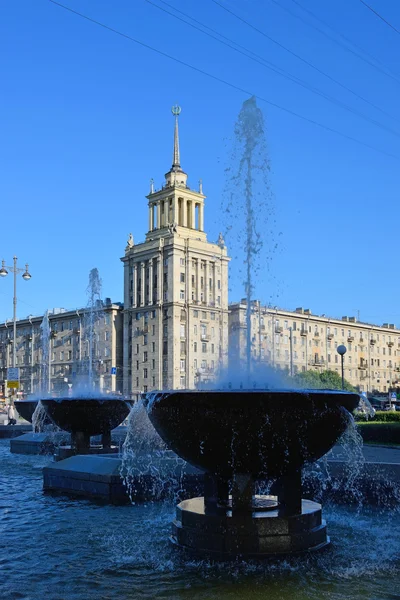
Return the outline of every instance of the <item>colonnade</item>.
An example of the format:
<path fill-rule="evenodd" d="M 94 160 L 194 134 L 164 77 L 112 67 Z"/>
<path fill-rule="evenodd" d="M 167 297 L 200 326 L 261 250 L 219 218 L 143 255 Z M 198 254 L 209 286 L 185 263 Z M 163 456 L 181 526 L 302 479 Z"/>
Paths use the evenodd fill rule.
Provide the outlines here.
<path fill-rule="evenodd" d="M 181 198 L 176 199 L 170 198 L 165 198 L 149 204 L 149 231 L 165 227 L 169 224 L 175 224 L 181 226 L 204 231 L 204 207 L 203 203 Z"/>
<path fill-rule="evenodd" d="M 131 286 L 132 308 L 156 304 L 160 303 L 162 299 L 163 281 L 163 267 L 161 257 L 157 257 L 144 261 L 138 261 L 132 265 L 132 282 Z M 198 258 L 191 258 L 190 263 L 191 267 L 188 271 L 189 275 L 188 280 L 185 286 L 186 290 L 187 300 L 200 304 L 211 306 L 217 306 L 217 299 L 219 290 L 217 288 L 217 272 L 215 262 Z M 177 287 L 179 285 L 179 272 L 177 269 L 175 279 Z M 154 274 L 157 273 L 156 288 L 154 288 L 155 280 Z M 192 277 L 194 275 L 194 286 Z"/>

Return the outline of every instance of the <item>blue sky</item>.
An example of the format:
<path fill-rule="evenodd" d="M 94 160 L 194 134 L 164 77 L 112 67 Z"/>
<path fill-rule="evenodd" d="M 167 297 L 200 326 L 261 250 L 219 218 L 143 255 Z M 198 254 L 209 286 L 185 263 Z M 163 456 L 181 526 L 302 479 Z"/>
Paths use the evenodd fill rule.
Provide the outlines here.
<path fill-rule="evenodd" d="M 42 313 L 47 308 L 84 306 L 89 269 L 97 266 L 103 281 L 103 295 L 122 302 L 123 294 L 122 256 L 129 232 L 140 242 L 147 231 L 147 201 L 150 177 L 160 186 L 172 160 L 173 120 L 170 109 L 177 101 L 182 107 L 180 123 L 182 165 L 193 188 L 202 177 L 206 200 L 205 225 L 210 241 L 216 240 L 223 218 L 221 198 L 225 183 L 224 174 L 236 117 L 247 95 L 75 15 L 46 0 L 3 0 L 0 4 L 1 93 L 0 195 L 2 219 L 0 253 L 9 265 L 15 253 L 21 265 L 28 261 L 33 278 L 28 282 L 18 279 L 18 317 Z M 291 309 L 301 305 L 331 316 L 360 315 L 362 321 L 400 323 L 397 226 L 399 220 L 400 114 L 398 102 L 400 87 L 400 37 L 357 0 L 217 0 L 223 5 L 326 74 L 328 78 L 209 0 L 167 0 L 170 4 L 347 106 L 367 119 L 330 102 L 182 23 L 144 0 L 64 0 L 67 6 L 232 84 L 377 149 L 370 148 L 330 132 L 259 100 L 265 117 L 277 230 L 283 233 L 269 271 L 258 281 L 256 295 L 264 302 Z M 308 25 L 313 25 L 345 44 L 339 33 L 373 56 L 390 75 L 380 72 Z M 0 321 L 12 317 L 12 276 L 0 280 Z M 400 29 L 400 4 L 392 0 L 370 0 L 371 5 Z M 237 285 L 230 292 L 231 301 L 245 295 Z M 299 4 L 330 25 L 335 31 L 315 20 Z M 167 10 L 174 11 L 158 0 L 153 2 Z"/>

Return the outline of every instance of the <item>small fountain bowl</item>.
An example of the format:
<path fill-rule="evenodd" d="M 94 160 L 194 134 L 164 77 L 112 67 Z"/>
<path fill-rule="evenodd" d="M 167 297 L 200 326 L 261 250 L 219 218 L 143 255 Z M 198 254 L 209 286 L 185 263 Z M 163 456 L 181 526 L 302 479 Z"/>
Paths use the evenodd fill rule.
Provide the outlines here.
<path fill-rule="evenodd" d="M 298 471 L 306 462 L 314 462 L 328 452 L 346 429 L 352 418 L 350 413 L 358 406 L 360 396 L 356 393 L 328 390 L 251 390 L 194 391 L 179 390 L 166 392 L 155 392 L 144 395 L 144 400 L 151 422 L 168 447 L 194 466 L 229 479 L 234 472 L 251 474 L 255 479 L 275 478 Z"/>
<path fill-rule="evenodd" d="M 41 400 L 45 410 L 51 421 L 61 429 L 73 433 L 78 432 L 83 432 L 91 436 L 100 435 L 108 432 L 115 428 L 125 420 L 129 414 L 131 406 L 127 400 L 117 397 L 99 395 L 96 397 L 92 396 L 88 397 L 74 397 L 46 398 Z"/>
<path fill-rule="evenodd" d="M 32 423 L 32 418 L 39 401 L 38 399 L 32 400 L 24 399 L 26 400 L 15 400 L 14 405 L 19 415 L 24 419 L 30 423 Z"/>

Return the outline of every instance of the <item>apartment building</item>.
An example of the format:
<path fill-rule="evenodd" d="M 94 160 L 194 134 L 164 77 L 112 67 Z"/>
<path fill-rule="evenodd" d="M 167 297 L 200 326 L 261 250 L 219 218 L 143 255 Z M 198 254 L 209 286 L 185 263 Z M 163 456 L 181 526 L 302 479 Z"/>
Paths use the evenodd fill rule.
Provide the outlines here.
<path fill-rule="evenodd" d="M 88 332 L 88 308 L 74 310 L 56 309 L 48 313 L 50 332 L 47 349 L 44 349 L 45 337 L 42 330 L 43 316 L 31 316 L 17 321 L 16 352 L 16 365 L 19 369 L 20 377 L 19 394 L 38 394 L 44 390 L 59 394 L 67 393 L 70 387 L 74 388 L 86 383 L 90 358 Z M 103 302 L 99 302 L 94 312 L 91 360 L 94 384 L 105 392 L 122 391 L 123 372 L 122 367 L 122 304 L 114 303 L 108 298 Z M 14 338 L 12 321 L 0 324 L 0 394 L 3 398 L 7 393 L 7 368 L 12 366 Z"/>
<path fill-rule="evenodd" d="M 156 389 L 194 388 L 200 381 L 213 379 L 221 365 L 227 365 L 228 333 L 228 261 L 227 249 L 221 235 L 216 243 L 208 242 L 204 227 L 204 211 L 205 197 L 200 181 L 198 191 L 188 187 L 187 175 L 182 169 L 180 163 L 178 124 L 179 107 L 174 107 L 175 123 L 172 168 L 165 174 L 165 184 L 157 191 L 152 180 L 147 198 L 149 214 L 148 231 L 144 242 L 136 244 L 130 235 L 122 261 L 124 265 L 124 338 L 123 347 L 124 393 L 129 394 Z"/>
<path fill-rule="evenodd" d="M 341 360 L 337 350 L 338 345 L 344 344 L 347 349 L 344 359 L 345 378 L 354 386 L 358 386 L 360 390 L 370 392 L 374 391 L 385 392 L 390 388 L 400 385 L 400 330 L 393 324 L 385 323 L 381 326 L 358 321 L 354 316 L 344 316 L 340 320 L 322 315 L 313 315 L 310 309 L 298 308 L 294 311 L 290 311 L 262 306 L 259 301 L 253 301 L 251 308 L 251 352 L 253 360 L 267 363 L 277 368 L 293 374 L 310 369 L 321 370 L 331 369 L 341 373 Z M 247 304 L 245 299 L 238 303 L 231 304 L 229 308 L 229 356 L 231 360 L 246 360 L 246 312 Z"/>

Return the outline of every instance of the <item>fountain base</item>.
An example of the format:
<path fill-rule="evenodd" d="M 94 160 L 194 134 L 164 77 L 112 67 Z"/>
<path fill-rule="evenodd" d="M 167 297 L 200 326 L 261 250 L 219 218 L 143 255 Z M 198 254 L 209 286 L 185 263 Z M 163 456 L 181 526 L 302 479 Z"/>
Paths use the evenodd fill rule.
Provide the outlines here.
<path fill-rule="evenodd" d="M 315 551 L 320 550 L 329 545 L 330 541 L 326 531 L 326 524 L 322 517 L 321 504 L 308 500 L 302 500 L 300 513 L 287 515 L 284 509 L 280 507 L 276 496 L 255 496 L 252 511 L 233 510 L 230 506 L 211 511 L 206 507 L 203 496 L 182 501 L 177 507 L 175 520 L 172 525 L 171 542 L 183 549 L 215 558 L 228 559 L 237 557 L 256 558 L 266 558 L 271 556 Z"/>

